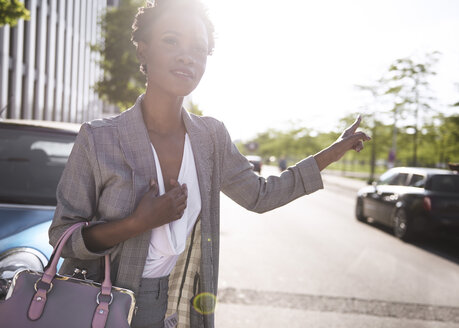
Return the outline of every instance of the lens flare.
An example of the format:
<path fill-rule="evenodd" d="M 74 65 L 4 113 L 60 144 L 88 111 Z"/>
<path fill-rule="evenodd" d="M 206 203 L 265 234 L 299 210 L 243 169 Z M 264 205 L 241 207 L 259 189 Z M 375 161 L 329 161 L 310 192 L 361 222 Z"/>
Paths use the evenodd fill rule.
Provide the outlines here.
<path fill-rule="evenodd" d="M 204 292 L 195 296 L 193 300 L 193 307 L 197 312 L 201 314 L 206 315 L 213 313 L 215 310 L 217 299 L 215 295 L 211 293 L 205 292 Z"/>

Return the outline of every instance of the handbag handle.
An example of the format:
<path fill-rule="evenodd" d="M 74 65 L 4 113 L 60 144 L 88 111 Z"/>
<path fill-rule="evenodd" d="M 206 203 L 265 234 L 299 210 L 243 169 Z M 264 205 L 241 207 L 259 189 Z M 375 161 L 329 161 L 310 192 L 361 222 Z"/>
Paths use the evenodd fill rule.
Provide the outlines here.
<path fill-rule="evenodd" d="M 50 261 L 45 268 L 43 276 L 41 281 L 47 284 L 50 284 L 54 277 L 57 272 L 57 265 L 63 249 L 67 241 L 71 236 L 73 232 L 82 226 L 86 225 L 87 227 L 88 223 L 86 222 L 81 222 L 74 224 L 67 229 L 61 236 L 57 242 L 50 257 Z"/>
<path fill-rule="evenodd" d="M 69 227 L 60 237 L 54 248 L 48 264 L 45 268 L 43 275 L 35 284 L 35 288 L 36 292 L 32 299 L 29 309 L 28 314 L 29 319 L 34 320 L 38 320 L 42 315 L 46 302 L 48 293 L 53 287 L 52 282 L 57 272 L 57 265 L 64 246 L 73 233 L 82 226 L 88 226 L 88 222 L 79 222 Z M 113 295 L 111 292 L 112 285 L 110 275 L 110 256 L 108 253 L 105 257 L 105 265 L 104 280 L 101 285 L 101 291 L 98 293 L 96 301 L 98 305 L 93 316 L 92 326 L 93 328 L 104 327 L 109 314 L 109 306 L 113 300 Z M 100 298 L 101 295 L 105 297 Z"/>

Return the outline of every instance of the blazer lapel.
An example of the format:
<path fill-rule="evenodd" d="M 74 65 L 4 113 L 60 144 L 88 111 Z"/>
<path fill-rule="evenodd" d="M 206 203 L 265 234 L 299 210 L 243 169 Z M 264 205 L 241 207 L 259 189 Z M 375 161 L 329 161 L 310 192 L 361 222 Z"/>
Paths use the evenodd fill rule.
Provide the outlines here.
<path fill-rule="evenodd" d="M 144 178 L 149 182 L 151 178 L 156 178 L 156 168 L 149 138 L 148 133 L 143 120 L 141 109 L 141 101 L 143 97 L 141 95 L 137 100 L 134 106 L 127 110 L 124 114 L 120 116 L 120 121 L 118 125 L 118 129 L 120 138 L 120 145 L 128 164 L 135 173 L 135 174 Z"/>
<path fill-rule="evenodd" d="M 211 133 L 207 130 L 207 125 L 203 124 L 201 120 L 198 122 L 183 109 L 182 115 L 188 135 L 189 135 L 193 151 L 199 183 L 201 198 L 201 271 L 200 290 L 216 294 L 216 287 L 213 283 L 216 272 L 214 272 L 214 264 L 217 265 L 214 261 L 213 256 L 213 245 L 218 248 L 219 222 L 211 220 L 213 207 L 211 203 L 211 195 L 220 190 L 212 192 L 213 166 L 213 162 L 214 144 Z"/>
<path fill-rule="evenodd" d="M 134 106 L 120 116 L 120 121 L 118 126 L 120 145 L 126 160 L 132 171 L 132 179 L 134 194 L 134 203 L 132 208 L 135 209 L 142 196 L 146 193 L 150 185 L 150 181 L 157 178 L 155 162 L 148 134 L 142 117 L 141 106 L 142 95 L 137 100 Z M 121 286 L 126 286 L 136 292 L 139 286 L 148 251 L 151 234 L 151 230 L 124 242 L 117 277 L 117 283 Z"/>
<path fill-rule="evenodd" d="M 209 217 L 210 201 L 211 187 L 212 169 L 213 161 L 212 163 L 213 147 L 212 141 L 210 135 L 203 124 L 198 124 L 186 110 L 182 109 L 182 117 L 189 137 L 193 152 L 197 173 L 201 198 L 201 212 L 204 217 Z"/>

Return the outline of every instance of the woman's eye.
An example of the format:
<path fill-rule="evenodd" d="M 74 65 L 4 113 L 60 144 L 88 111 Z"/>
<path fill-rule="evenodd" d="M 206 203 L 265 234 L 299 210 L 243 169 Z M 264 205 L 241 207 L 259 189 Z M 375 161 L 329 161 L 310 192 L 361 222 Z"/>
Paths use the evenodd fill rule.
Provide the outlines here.
<path fill-rule="evenodd" d="M 164 42 L 167 44 L 171 45 L 175 45 L 177 44 L 177 40 L 175 38 L 167 37 L 168 38 L 164 38 L 163 41 Z"/>

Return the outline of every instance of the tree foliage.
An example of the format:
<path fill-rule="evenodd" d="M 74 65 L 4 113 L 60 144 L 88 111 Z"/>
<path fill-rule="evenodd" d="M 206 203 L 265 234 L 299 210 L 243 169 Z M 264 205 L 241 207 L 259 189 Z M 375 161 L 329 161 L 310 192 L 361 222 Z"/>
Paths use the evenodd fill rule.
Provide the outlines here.
<path fill-rule="evenodd" d="M 398 157 L 401 152 L 405 155 L 408 151 L 408 143 L 411 147 L 411 160 L 408 165 L 418 166 L 418 148 L 422 135 L 420 131 L 421 127 L 428 122 L 432 115 L 436 113 L 436 99 L 430 88 L 430 78 L 437 73 L 433 69 L 439 58 L 439 52 L 430 52 L 416 58 L 407 57 L 394 60 L 382 77 L 370 86 L 357 86 L 361 91 L 370 91 L 374 104 L 369 106 L 372 110 L 371 116 L 373 141 L 376 145 L 379 133 L 376 122 L 379 120 L 392 121 L 392 143 L 390 151 Z M 398 133 L 404 132 L 402 140 L 405 144 L 400 148 Z M 376 149 L 372 152 L 374 159 Z M 405 135 L 410 133 L 411 137 Z"/>
<path fill-rule="evenodd" d="M 17 0 L 0 0 L 0 27 L 7 24 L 11 26 L 15 26 L 20 18 L 21 19 L 30 20 L 30 13 L 25 7 L 23 3 Z"/>
<path fill-rule="evenodd" d="M 432 116 L 435 100 L 430 88 L 430 78 L 437 73 L 433 69 L 434 65 L 438 62 L 439 52 L 426 53 L 421 59 L 408 58 L 408 57 L 395 60 L 390 66 L 387 73 L 381 78 L 380 83 L 385 90 L 384 94 L 390 96 L 389 100 L 393 116 L 394 124 L 393 128 L 396 133 L 397 127 L 397 122 L 400 121 L 406 125 L 401 128 L 408 128 L 412 133 L 413 137 L 410 143 L 412 144 L 412 158 L 411 165 L 416 166 L 418 158 L 419 130 L 421 124 L 425 123 L 425 118 Z M 394 150 L 395 152 L 395 145 L 393 145 Z"/>
<path fill-rule="evenodd" d="M 428 53 L 422 59 L 404 58 L 395 60 L 381 78 L 369 86 L 356 86 L 360 90 L 371 93 L 370 101 L 355 113 L 342 117 L 334 133 L 330 132 L 317 133 L 306 127 L 294 126 L 290 130 L 282 131 L 270 129 L 258 134 L 252 141 L 259 145 L 257 153 L 266 160 L 271 156 L 288 158 L 291 164 L 328 146 L 338 137 L 339 133 L 352 123 L 359 113 L 363 116 L 361 129 L 369 133 L 373 138 L 360 153 L 348 152 L 335 167 L 339 166 L 343 170 L 354 170 L 359 168 L 367 170 L 371 179 L 377 171 L 384 171 L 389 163 L 389 153 L 397 144 L 397 154 L 394 166 L 405 166 L 446 167 L 448 163 L 459 163 L 459 115 L 446 116 L 437 110 L 435 96 L 429 87 L 429 78 L 435 74 L 433 68 L 438 59 L 438 53 Z"/>
<path fill-rule="evenodd" d="M 244 143 L 237 144 L 240 151 L 245 154 L 249 153 L 243 145 L 249 142 L 256 142 L 258 146 L 257 154 L 263 157 L 265 162 L 272 156 L 277 158 L 286 157 L 291 165 L 307 156 L 312 155 L 334 142 L 338 137 L 341 131 L 355 119 L 357 112 L 343 117 L 334 132 L 316 132 L 305 127 L 297 127 L 284 131 L 270 129 L 258 134 L 252 139 Z M 419 127 L 418 166 L 431 167 L 447 167 L 448 162 L 459 163 L 459 115 L 446 116 L 439 114 L 430 121 Z M 369 177 L 374 178 L 379 173 L 387 168 L 389 152 L 392 146 L 392 124 L 377 119 L 372 121 L 370 116 L 364 115 L 362 121 L 361 129 L 367 132 L 372 136 L 372 140 L 365 144 L 365 148 L 359 153 L 350 151 L 333 167 L 343 170 L 356 170 L 367 171 Z M 398 152 L 396 166 L 412 166 L 412 151 L 413 133 L 409 127 L 401 127 L 397 135 Z M 377 135 L 371 133 L 376 129 Z"/>
<path fill-rule="evenodd" d="M 102 79 L 96 83 L 95 89 L 99 96 L 108 102 L 117 105 L 120 109 L 125 109 L 129 107 L 133 104 L 140 93 L 144 92 L 146 78 L 139 70 L 139 63 L 136 56 L 136 51 L 134 46 L 130 40 L 131 36 L 131 28 L 136 11 L 139 6 L 144 2 L 140 0 L 121 0 L 118 7 L 108 9 L 101 18 L 99 23 L 102 30 L 103 39 L 99 44 L 93 45 L 92 49 L 100 53 L 101 57 L 101 66 L 104 71 Z"/>
<path fill-rule="evenodd" d="M 266 160 L 273 156 L 277 158 L 285 158 L 291 163 L 303 158 L 308 154 L 314 154 L 321 150 L 325 144 L 329 145 L 337 138 L 339 134 L 330 132 L 331 133 L 317 133 L 311 129 L 304 127 L 292 126 L 291 128 L 285 131 L 273 129 L 269 129 L 264 132 L 257 134 L 250 142 L 256 143 L 259 147 L 255 152 Z M 242 152 L 246 154 L 249 153 L 246 148 L 240 148 Z"/>
<path fill-rule="evenodd" d="M 199 116 L 203 116 L 203 111 L 198 107 L 200 106 L 192 101 L 189 101 L 188 106 L 186 106 L 189 112 Z"/>

